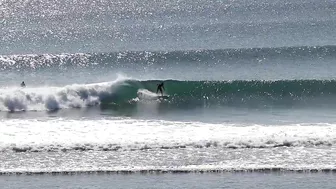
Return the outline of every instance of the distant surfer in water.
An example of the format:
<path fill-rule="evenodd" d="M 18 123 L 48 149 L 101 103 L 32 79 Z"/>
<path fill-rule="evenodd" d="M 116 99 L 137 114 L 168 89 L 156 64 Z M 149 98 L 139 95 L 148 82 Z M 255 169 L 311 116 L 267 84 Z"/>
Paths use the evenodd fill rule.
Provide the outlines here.
<path fill-rule="evenodd" d="M 164 83 L 162 82 L 163 83 L 157 84 L 157 94 L 160 90 L 161 96 L 163 96 L 163 90 L 165 90 L 164 87 Z"/>
<path fill-rule="evenodd" d="M 26 87 L 26 85 L 24 81 L 21 81 L 23 82 L 19 85 L 22 87 Z"/>

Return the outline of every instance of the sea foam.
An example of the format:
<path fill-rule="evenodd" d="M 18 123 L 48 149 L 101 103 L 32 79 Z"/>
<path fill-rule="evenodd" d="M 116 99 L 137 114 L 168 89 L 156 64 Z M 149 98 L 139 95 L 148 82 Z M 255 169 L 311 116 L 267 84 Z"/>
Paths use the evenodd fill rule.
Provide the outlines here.
<path fill-rule="evenodd" d="M 99 99 L 107 93 L 111 92 L 112 83 L 97 83 L 99 84 L 83 85 L 79 85 L 75 84 L 62 87 L 51 87 L 47 86 L 43 87 L 11 88 L 0 88 L 0 111 L 15 111 L 38 110 L 56 110 L 62 108 L 78 108 L 95 105 L 99 103 Z"/>
<path fill-rule="evenodd" d="M 232 124 L 225 123 L 219 124 L 212 124 L 200 122 L 188 122 L 172 121 L 113 118 L 115 119 L 95 120 L 87 120 L 83 119 L 77 120 L 54 119 L 42 121 L 33 119 L 21 120 L 2 120 L 0 139 L 0 151 L 28 152 L 57 151 L 63 152 L 68 151 L 133 151 L 150 150 L 203 149 L 243 149 L 247 148 L 252 149 L 262 149 L 284 147 L 282 148 L 303 147 L 330 147 L 336 145 L 336 128 L 334 124 L 302 124 L 280 125 Z"/>

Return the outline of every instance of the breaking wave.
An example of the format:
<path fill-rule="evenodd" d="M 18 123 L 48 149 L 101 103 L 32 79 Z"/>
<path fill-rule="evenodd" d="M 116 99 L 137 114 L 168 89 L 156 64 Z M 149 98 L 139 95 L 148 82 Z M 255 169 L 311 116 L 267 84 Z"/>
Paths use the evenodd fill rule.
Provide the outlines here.
<path fill-rule="evenodd" d="M 77 84 L 60 87 L 10 88 L 0 88 L 0 110 L 5 111 L 47 110 L 54 110 L 68 108 L 78 108 L 94 106 L 103 106 L 108 108 L 110 106 L 131 107 L 139 103 L 159 102 L 163 106 L 167 106 L 167 108 L 186 107 L 200 107 L 216 105 L 225 106 L 250 106 L 254 107 L 285 106 L 303 106 L 328 105 L 330 108 L 330 102 L 336 99 L 336 80 L 289 80 L 267 81 L 256 80 L 254 81 L 238 80 L 232 81 L 189 81 L 165 80 L 165 93 L 169 95 L 169 99 L 160 100 L 155 98 L 156 86 L 161 80 L 146 80 L 118 79 L 117 81 L 92 84 Z M 140 91 L 143 96 L 138 96 Z"/>

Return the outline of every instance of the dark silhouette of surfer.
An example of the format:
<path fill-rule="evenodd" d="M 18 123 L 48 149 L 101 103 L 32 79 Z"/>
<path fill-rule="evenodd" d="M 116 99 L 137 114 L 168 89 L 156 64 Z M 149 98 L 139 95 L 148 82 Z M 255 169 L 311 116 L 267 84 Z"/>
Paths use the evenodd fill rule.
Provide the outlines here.
<path fill-rule="evenodd" d="M 22 87 L 26 87 L 26 85 L 24 81 L 21 81 L 23 82 L 19 85 Z"/>
<path fill-rule="evenodd" d="M 163 96 L 163 90 L 165 90 L 164 87 L 164 83 L 162 82 L 163 83 L 157 84 L 157 94 L 160 90 L 161 96 Z"/>

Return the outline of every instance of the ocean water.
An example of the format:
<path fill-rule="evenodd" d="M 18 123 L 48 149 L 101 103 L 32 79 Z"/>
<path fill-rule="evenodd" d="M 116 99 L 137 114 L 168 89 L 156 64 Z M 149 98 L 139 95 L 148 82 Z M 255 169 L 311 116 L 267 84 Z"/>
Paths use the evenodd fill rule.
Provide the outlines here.
<path fill-rule="evenodd" d="M 23 186 L 34 188 L 105 188 L 116 182 L 115 188 L 152 188 L 154 182 L 158 188 L 252 188 L 331 188 L 336 167 L 336 1 L 290 0 L 222 0 L 214 1 L 196 0 L 146 1 L 134 0 L 122 1 L 28 0 L 9 0 L 0 2 L 0 172 L 4 187 Z M 164 81 L 164 92 L 168 99 L 157 98 L 156 85 Z M 26 87 L 19 87 L 22 81 L 26 82 Z"/>

